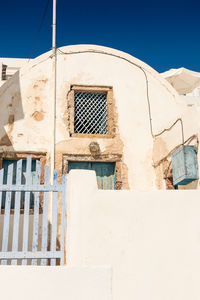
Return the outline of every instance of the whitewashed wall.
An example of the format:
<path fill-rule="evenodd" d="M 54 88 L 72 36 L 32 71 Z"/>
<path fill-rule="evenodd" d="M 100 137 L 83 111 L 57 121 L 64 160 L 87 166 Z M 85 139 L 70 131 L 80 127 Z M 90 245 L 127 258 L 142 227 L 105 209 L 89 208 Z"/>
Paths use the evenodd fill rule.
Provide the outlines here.
<path fill-rule="evenodd" d="M 73 170 L 68 177 L 67 221 L 67 260 L 68 266 L 78 266 L 111 265 L 113 269 L 113 300 L 130 300 L 134 299 L 141 300 L 186 300 L 191 299 L 200 300 L 200 195 L 199 191 L 151 191 L 147 192 L 129 191 L 107 191 L 97 190 L 95 175 L 93 171 Z"/>
<path fill-rule="evenodd" d="M 53 267 L 34 267 L 28 266 L 24 267 L 2 266 L 0 268 L 1 296 L 2 299 L 11 300 L 48 300 L 67 300 L 111 300 L 111 272 L 110 268 L 104 267 L 81 268 Z"/>

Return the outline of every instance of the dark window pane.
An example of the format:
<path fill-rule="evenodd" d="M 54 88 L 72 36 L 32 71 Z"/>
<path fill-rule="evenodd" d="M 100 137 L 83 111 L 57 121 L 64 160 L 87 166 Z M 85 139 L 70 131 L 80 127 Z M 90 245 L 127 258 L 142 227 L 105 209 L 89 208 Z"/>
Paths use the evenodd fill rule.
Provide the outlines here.
<path fill-rule="evenodd" d="M 107 132 L 107 93 L 100 93 L 80 92 L 75 92 L 74 107 L 75 111 L 74 114 L 74 133 L 95 134 L 106 134 Z"/>

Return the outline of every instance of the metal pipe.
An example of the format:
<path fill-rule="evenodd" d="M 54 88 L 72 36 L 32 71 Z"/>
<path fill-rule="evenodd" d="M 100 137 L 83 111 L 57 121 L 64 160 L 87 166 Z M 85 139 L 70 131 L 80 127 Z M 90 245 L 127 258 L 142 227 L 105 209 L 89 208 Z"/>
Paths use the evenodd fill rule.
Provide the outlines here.
<path fill-rule="evenodd" d="M 52 113 L 53 125 L 52 140 L 51 159 L 51 182 L 53 185 L 53 171 L 55 167 L 55 153 L 56 133 L 56 79 L 57 65 L 56 37 L 56 8 L 57 0 L 53 0 L 53 15 L 52 34 L 52 69 L 53 89 L 53 98 Z"/>
<path fill-rule="evenodd" d="M 53 83 L 52 100 L 52 138 L 50 156 L 51 159 L 50 164 L 51 164 L 50 171 L 50 182 L 53 186 L 54 173 L 55 165 L 55 153 L 56 133 L 56 78 L 57 60 L 56 53 L 57 55 L 56 46 L 56 0 L 53 0 L 53 13 L 52 34 L 52 79 Z M 52 224 L 52 202 L 53 200 L 52 193 L 50 193 L 48 217 L 49 223 Z"/>
<path fill-rule="evenodd" d="M 53 0 L 53 17 L 52 32 L 52 45 L 53 55 L 57 54 L 56 53 L 56 8 L 57 0 Z"/>

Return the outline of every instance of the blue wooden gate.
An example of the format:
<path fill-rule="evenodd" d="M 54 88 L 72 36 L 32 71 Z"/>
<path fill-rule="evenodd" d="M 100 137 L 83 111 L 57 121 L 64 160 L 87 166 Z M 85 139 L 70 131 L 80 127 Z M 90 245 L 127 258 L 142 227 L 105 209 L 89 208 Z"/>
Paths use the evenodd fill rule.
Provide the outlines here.
<path fill-rule="evenodd" d="M 13 176 L 13 164 L 9 164 L 7 172 L 7 183 L 4 182 L 4 169 L 0 169 L 0 217 L 3 218 L 2 242 L 2 246 L 0 254 L 0 260 L 2 265 L 9 263 L 13 265 L 21 264 L 44 265 L 48 264 L 53 265 L 64 265 L 64 251 L 65 207 L 66 185 L 66 177 L 62 175 L 62 185 L 58 185 L 58 173 L 54 169 L 54 176 L 52 185 L 49 184 L 49 167 L 45 164 L 44 175 L 44 184 L 41 184 L 41 165 L 40 161 L 36 161 L 35 179 L 33 183 L 31 171 L 32 161 L 31 157 L 28 157 L 26 164 L 25 183 L 22 184 L 24 174 L 22 171 L 23 160 L 17 161 L 16 172 L 16 176 Z M 58 194 L 61 193 L 61 229 L 59 243 L 59 249 L 57 248 L 58 234 L 57 222 L 58 218 Z M 20 215 L 23 207 L 23 221 L 22 244 L 19 246 L 19 237 Z M 32 242 L 31 250 L 28 246 L 30 238 L 29 232 L 30 226 L 30 212 L 31 208 L 33 212 L 33 218 L 32 229 L 33 233 L 31 238 Z M 11 202 L 14 197 L 14 207 L 13 224 L 12 229 L 10 220 L 11 214 Z M 42 213 L 42 217 L 40 249 L 39 248 L 39 217 Z M 11 250 L 8 249 L 9 234 L 12 234 Z M 51 227 L 49 224 L 49 206 L 53 207 L 50 219 L 51 221 Z M 33 207 L 30 206 L 31 200 L 31 194 L 33 197 Z M 2 196 L 5 192 L 5 203 L 2 202 L 3 197 Z M 42 203 L 42 207 L 40 207 L 41 201 Z"/>

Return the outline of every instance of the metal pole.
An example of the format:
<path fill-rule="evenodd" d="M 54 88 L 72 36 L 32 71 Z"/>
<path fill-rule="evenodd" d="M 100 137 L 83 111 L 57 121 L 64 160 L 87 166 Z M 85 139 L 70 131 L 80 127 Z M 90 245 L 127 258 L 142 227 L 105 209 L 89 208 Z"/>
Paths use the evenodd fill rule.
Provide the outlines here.
<path fill-rule="evenodd" d="M 52 33 L 52 79 L 53 83 L 52 100 L 53 100 L 52 107 L 52 136 L 51 151 L 50 156 L 51 154 L 51 160 L 50 177 L 50 181 L 52 185 L 53 183 L 53 172 L 55 168 L 55 153 L 56 133 L 56 68 L 57 70 L 56 44 L 56 0 L 53 0 L 53 14 Z M 50 224 L 52 224 L 52 205 L 53 197 L 52 193 L 50 193 L 48 217 Z"/>
<path fill-rule="evenodd" d="M 54 0 L 53 1 L 53 17 L 52 32 L 52 45 L 53 55 L 57 54 L 56 53 L 56 2 L 58 1 Z"/>
<path fill-rule="evenodd" d="M 56 75 L 57 69 L 56 42 L 56 8 L 57 0 L 53 0 L 53 15 L 52 34 L 52 60 L 53 68 L 52 72 L 53 84 L 53 106 L 52 110 L 53 124 L 53 130 L 52 135 L 53 133 L 51 156 L 51 182 L 53 185 L 53 171 L 55 168 L 55 153 L 56 133 Z"/>

